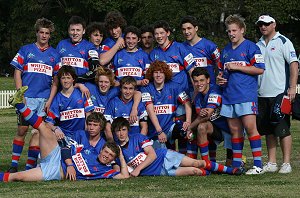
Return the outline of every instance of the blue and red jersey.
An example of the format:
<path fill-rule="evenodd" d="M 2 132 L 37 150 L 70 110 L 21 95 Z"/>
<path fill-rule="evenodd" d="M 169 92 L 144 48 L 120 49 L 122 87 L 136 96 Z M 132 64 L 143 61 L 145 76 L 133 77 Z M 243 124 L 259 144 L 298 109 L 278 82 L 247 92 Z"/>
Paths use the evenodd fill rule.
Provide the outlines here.
<path fill-rule="evenodd" d="M 160 125 L 163 131 L 168 132 L 174 123 L 173 119 L 175 116 L 175 112 L 179 104 L 179 103 L 184 104 L 190 100 L 188 96 L 185 91 L 183 91 L 177 83 L 170 81 L 165 83 L 163 89 L 159 91 L 155 88 L 154 82 L 149 83 L 149 85 L 141 88 L 142 96 L 142 102 L 146 103 L 146 106 L 153 102 L 154 107 L 154 111 L 156 114 Z M 151 138 L 157 135 L 155 128 L 150 121 L 149 128 L 148 137 Z"/>
<path fill-rule="evenodd" d="M 202 93 L 198 93 L 195 97 L 194 101 L 196 110 L 196 113 L 199 114 L 202 108 L 209 108 L 214 109 L 214 111 L 210 118 L 210 121 L 215 124 L 218 128 L 228 133 L 230 133 L 229 127 L 226 118 L 220 115 L 221 106 L 222 102 L 222 93 L 219 86 L 215 84 L 210 84 L 210 88 L 208 92 L 204 95 Z"/>
<path fill-rule="evenodd" d="M 162 61 L 167 63 L 172 71 L 173 75 L 172 80 L 173 81 L 177 83 L 186 91 L 189 89 L 188 80 L 189 79 L 186 68 L 192 67 L 195 63 L 193 56 L 191 53 L 189 53 L 185 46 L 181 43 L 175 41 L 170 43 L 168 46 L 163 49 L 160 46 L 156 47 L 151 51 L 150 56 L 150 62 L 152 62 L 156 60 Z"/>
<path fill-rule="evenodd" d="M 114 119 L 115 119 L 118 117 L 123 117 L 127 119 L 129 119 L 129 118 L 132 108 L 134 102 L 133 99 L 127 102 L 125 102 L 119 97 L 115 97 L 109 101 L 104 113 L 106 119 L 112 123 Z M 137 117 L 138 115 L 138 120 L 130 125 L 131 126 L 130 133 L 135 133 L 140 132 L 140 128 L 139 124 L 140 120 L 143 120 L 148 115 L 146 111 L 144 103 L 140 102 L 138 106 L 138 112 Z"/>
<path fill-rule="evenodd" d="M 120 91 L 119 87 L 111 87 L 106 94 L 101 93 L 98 86 L 92 83 L 87 82 L 85 85 L 89 90 L 90 91 L 91 99 L 95 108 L 94 111 L 102 113 L 104 113 L 106 107 L 110 99 L 111 100 L 113 98 L 118 96 L 120 92 Z"/>
<path fill-rule="evenodd" d="M 50 47 L 45 50 L 39 49 L 37 45 L 33 43 L 34 44 L 29 44 L 22 47 L 20 49 L 13 59 L 10 64 L 16 69 L 22 71 L 22 86 L 28 86 L 28 90 L 24 93 L 25 97 L 36 98 L 49 98 L 51 89 L 52 81 L 52 77 L 57 74 L 59 67 L 58 62 L 59 64 L 59 55 L 54 48 Z"/>
<path fill-rule="evenodd" d="M 112 69 L 114 70 L 116 78 L 119 80 L 121 79 L 125 76 L 131 76 L 135 78 L 136 80 L 140 80 L 144 79 L 146 65 L 150 63 L 149 56 L 146 52 L 139 48 L 136 52 L 127 52 L 126 49 L 117 52 L 114 57 L 112 64 Z"/>
<path fill-rule="evenodd" d="M 216 80 L 215 71 L 216 70 L 221 66 L 220 57 L 220 51 L 216 44 L 213 42 L 205 38 L 201 38 L 201 40 L 194 45 L 192 47 L 187 41 L 183 43 L 187 48 L 193 55 L 195 61 L 195 65 L 190 65 L 187 69 L 188 71 L 194 67 L 201 67 L 206 68 L 210 75 L 211 83 L 211 84 L 215 84 Z"/>
<path fill-rule="evenodd" d="M 75 70 L 77 75 L 79 76 L 84 74 L 88 72 L 89 70 L 88 60 L 89 58 L 89 51 L 92 50 L 96 50 L 96 48 L 93 43 L 90 42 L 84 39 L 78 43 L 74 44 L 72 43 L 70 38 L 69 38 L 59 42 L 56 49 L 60 56 L 60 66 L 64 65 L 68 65 L 73 66 Z"/>
<path fill-rule="evenodd" d="M 236 104 L 248 102 L 257 102 L 258 77 L 257 75 L 250 75 L 242 72 L 236 71 L 228 71 L 229 75 L 227 84 L 223 87 L 223 104 Z M 233 63 L 243 67 L 254 66 L 258 68 L 265 69 L 264 59 L 260 50 L 258 46 L 254 43 L 246 39 L 236 48 L 234 50 L 231 43 L 227 44 L 223 50 L 221 54 L 221 60 L 222 64 L 221 71 L 227 70 L 226 68 L 226 64 Z"/>
<path fill-rule="evenodd" d="M 58 125 L 63 132 L 64 132 L 65 136 L 72 137 L 75 131 L 80 130 L 84 130 L 85 126 L 85 113 L 94 110 L 94 107 L 91 100 L 87 100 L 84 96 L 83 98 L 80 90 L 75 88 L 73 92 L 69 98 L 65 96 L 59 91 L 54 98 L 52 103 L 50 107 L 50 110 L 45 121 L 50 123 L 55 124 L 56 120 L 59 120 Z"/>
<path fill-rule="evenodd" d="M 76 180 L 92 180 L 97 179 L 112 178 L 120 172 L 113 170 L 111 165 L 101 164 L 98 159 L 98 155 L 106 142 L 102 137 L 95 146 L 96 147 L 91 146 L 89 142 L 89 136 L 88 132 L 83 130 L 75 132 L 73 138 L 69 141 L 71 148 L 72 159 L 76 173 Z M 66 165 L 64 161 L 62 161 L 62 165 L 65 175 L 66 173 Z"/>
<path fill-rule="evenodd" d="M 102 45 L 102 49 L 100 53 L 101 53 L 101 54 L 106 52 L 112 48 L 115 44 L 117 40 L 110 36 L 111 37 L 106 38 L 103 42 Z M 124 37 L 124 34 L 122 34 L 122 37 Z"/>
<path fill-rule="evenodd" d="M 147 155 L 144 151 L 144 148 L 148 146 L 152 146 L 153 142 L 151 141 L 145 136 L 141 134 L 137 133 L 138 134 L 129 135 L 129 141 L 126 145 L 121 147 L 124 157 L 128 167 L 129 167 L 129 171 L 133 170 L 146 159 Z M 143 169 L 140 173 L 141 176 L 159 176 L 161 173 L 162 168 L 167 151 L 167 149 L 157 149 L 155 150 L 157 157 L 150 165 Z"/>

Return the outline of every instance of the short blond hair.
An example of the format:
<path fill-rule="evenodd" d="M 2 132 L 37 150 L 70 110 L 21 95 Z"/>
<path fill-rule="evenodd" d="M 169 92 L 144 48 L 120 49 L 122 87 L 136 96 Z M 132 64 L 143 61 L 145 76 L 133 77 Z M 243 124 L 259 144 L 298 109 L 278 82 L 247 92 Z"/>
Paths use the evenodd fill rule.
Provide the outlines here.
<path fill-rule="evenodd" d="M 225 19 L 225 23 L 227 30 L 228 28 L 228 26 L 232 24 L 237 24 L 241 30 L 243 27 L 244 31 L 244 35 L 246 31 L 246 27 L 245 20 L 242 16 L 235 14 L 234 15 L 230 15 Z"/>

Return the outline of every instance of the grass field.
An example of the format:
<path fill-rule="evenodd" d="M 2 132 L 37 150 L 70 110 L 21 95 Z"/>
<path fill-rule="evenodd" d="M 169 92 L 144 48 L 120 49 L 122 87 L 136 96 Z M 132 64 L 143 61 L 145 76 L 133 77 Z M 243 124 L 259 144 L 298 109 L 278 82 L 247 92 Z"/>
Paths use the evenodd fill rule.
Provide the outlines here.
<path fill-rule="evenodd" d="M 73 182 L 65 181 L 37 182 L 26 183 L 24 182 L 10 183 L 0 183 L 0 197 L 73 197 L 299 197 L 300 173 L 300 123 L 297 121 L 293 123 L 292 131 L 293 135 L 293 151 L 292 160 L 293 172 L 287 175 L 275 174 L 267 174 L 255 176 L 247 176 L 211 175 L 207 177 L 147 177 L 133 178 L 126 180 L 112 180 L 80 181 Z M 6 171 L 10 165 L 11 151 L 11 143 L 16 130 L 16 117 L 13 109 L 0 110 L 0 171 Z M 246 166 L 251 166 L 251 156 L 248 141 L 246 141 L 244 152 L 248 159 Z M 26 156 L 26 145 L 21 160 L 20 167 L 24 169 Z M 222 161 L 224 154 L 222 147 L 220 147 L 218 153 L 218 159 Z M 263 151 L 264 157 L 264 161 L 266 161 L 266 151 L 264 147 Z M 278 152 L 279 164 L 281 161 L 280 151 Z"/>
<path fill-rule="evenodd" d="M 13 77 L 0 77 L 0 90 L 14 90 L 15 88 L 14 80 Z"/>

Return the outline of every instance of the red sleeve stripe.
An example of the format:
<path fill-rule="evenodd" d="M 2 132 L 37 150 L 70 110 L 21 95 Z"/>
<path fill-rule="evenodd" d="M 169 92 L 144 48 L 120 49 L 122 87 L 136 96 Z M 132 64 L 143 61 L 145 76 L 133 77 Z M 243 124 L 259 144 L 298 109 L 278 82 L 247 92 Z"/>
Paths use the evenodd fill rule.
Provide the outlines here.
<path fill-rule="evenodd" d="M 83 66 L 87 68 L 89 67 L 88 62 L 86 61 L 84 61 Z"/>
<path fill-rule="evenodd" d="M 17 60 L 20 65 L 23 65 L 24 63 L 24 59 L 20 56 L 18 56 Z"/>
<path fill-rule="evenodd" d="M 102 175 L 105 177 L 110 177 L 108 176 L 114 173 L 117 172 L 116 170 L 112 169 L 108 171 L 104 174 Z"/>
<path fill-rule="evenodd" d="M 55 113 L 52 113 L 50 110 L 47 116 L 53 119 L 53 120 L 57 117 L 53 114 Z"/>

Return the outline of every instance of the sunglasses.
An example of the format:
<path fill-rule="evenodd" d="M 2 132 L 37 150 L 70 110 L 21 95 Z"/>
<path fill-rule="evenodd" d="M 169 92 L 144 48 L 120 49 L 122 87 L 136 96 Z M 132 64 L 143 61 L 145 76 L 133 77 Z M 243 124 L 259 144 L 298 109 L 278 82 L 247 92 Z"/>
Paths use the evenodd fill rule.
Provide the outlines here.
<path fill-rule="evenodd" d="M 269 23 L 261 22 L 263 23 L 258 23 L 258 25 L 259 27 L 266 26 L 266 27 L 273 23 L 274 22 Z"/>

